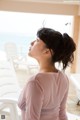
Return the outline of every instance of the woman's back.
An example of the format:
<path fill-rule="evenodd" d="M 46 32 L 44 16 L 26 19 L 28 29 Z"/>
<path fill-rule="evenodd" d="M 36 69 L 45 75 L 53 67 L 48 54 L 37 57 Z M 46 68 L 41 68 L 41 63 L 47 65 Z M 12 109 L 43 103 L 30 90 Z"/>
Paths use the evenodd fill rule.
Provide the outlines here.
<path fill-rule="evenodd" d="M 22 100 L 20 100 L 21 102 L 19 105 L 19 107 L 23 107 L 22 106 L 24 107 L 20 109 L 22 109 L 22 114 L 23 112 L 26 104 L 26 106 L 27 106 L 23 116 L 25 116 L 24 120 L 28 120 L 31 116 L 33 119 L 33 120 L 37 119 L 44 120 L 67 120 L 66 114 L 63 113 L 65 113 L 64 109 L 65 111 L 65 104 L 68 91 L 68 80 L 66 76 L 62 72 L 58 71 L 57 73 L 53 72 L 39 73 L 31 78 L 28 83 L 25 87 L 24 92 L 23 91 L 24 95 L 23 98 L 21 95 Z M 24 100 L 25 97 L 25 102 Z"/>

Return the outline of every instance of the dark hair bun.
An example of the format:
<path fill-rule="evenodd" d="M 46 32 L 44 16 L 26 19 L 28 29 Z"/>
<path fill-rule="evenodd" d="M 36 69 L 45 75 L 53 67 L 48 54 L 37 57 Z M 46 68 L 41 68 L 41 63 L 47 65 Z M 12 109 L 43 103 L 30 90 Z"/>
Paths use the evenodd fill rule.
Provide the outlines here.
<path fill-rule="evenodd" d="M 74 57 L 73 53 L 76 49 L 76 45 L 71 37 L 66 33 L 64 33 L 63 36 L 64 49 L 63 52 L 64 50 L 63 54 L 63 58 L 62 61 L 64 70 L 65 69 L 67 65 L 68 67 L 69 63 L 72 63 L 74 59 Z"/>

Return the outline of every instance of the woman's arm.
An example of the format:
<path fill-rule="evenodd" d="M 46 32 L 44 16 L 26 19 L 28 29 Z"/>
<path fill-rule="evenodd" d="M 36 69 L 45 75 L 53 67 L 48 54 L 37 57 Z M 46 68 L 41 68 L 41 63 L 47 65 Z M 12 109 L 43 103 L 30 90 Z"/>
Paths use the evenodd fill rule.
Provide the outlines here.
<path fill-rule="evenodd" d="M 68 94 L 69 88 L 69 80 L 68 83 L 66 87 L 66 91 L 62 100 L 60 106 L 59 119 L 62 120 L 68 120 L 66 112 L 66 106 Z"/>
<path fill-rule="evenodd" d="M 25 116 L 25 120 L 39 120 L 40 118 L 41 110 L 43 102 L 43 91 L 38 82 L 34 81 L 30 81 L 27 86 L 26 97 L 26 107 Z"/>

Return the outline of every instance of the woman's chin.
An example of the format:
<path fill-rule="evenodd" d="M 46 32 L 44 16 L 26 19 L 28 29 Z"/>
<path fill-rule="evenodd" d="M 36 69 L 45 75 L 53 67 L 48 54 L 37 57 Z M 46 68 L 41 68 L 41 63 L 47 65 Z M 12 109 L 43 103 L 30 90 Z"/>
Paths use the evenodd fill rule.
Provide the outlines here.
<path fill-rule="evenodd" d="M 29 53 L 28 51 L 28 56 L 32 57 L 31 56 L 30 51 Z"/>
<path fill-rule="evenodd" d="M 29 52 L 28 51 L 28 56 L 33 57 L 31 53 Z"/>

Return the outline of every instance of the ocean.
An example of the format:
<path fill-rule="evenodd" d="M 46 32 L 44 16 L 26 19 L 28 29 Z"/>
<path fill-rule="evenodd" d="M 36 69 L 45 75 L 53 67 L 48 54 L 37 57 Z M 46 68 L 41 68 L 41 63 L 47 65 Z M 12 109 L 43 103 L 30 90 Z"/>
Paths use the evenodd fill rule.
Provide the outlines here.
<path fill-rule="evenodd" d="M 31 36 L 20 34 L 4 33 L 0 33 L 0 49 L 1 51 L 5 51 L 5 43 L 12 42 L 16 44 L 18 53 L 20 54 L 21 51 L 21 54 L 25 54 L 29 48 L 31 41 L 35 40 L 34 39 L 34 36 L 31 35 Z"/>
<path fill-rule="evenodd" d="M 5 50 L 5 44 L 9 42 L 11 42 L 15 43 L 17 47 L 17 51 L 18 55 L 22 56 L 23 57 L 27 57 L 27 62 L 30 64 L 37 64 L 37 61 L 36 60 L 32 58 L 27 55 L 29 48 L 30 44 L 35 38 L 35 37 L 31 35 L 32 36 L 28 35 L 18 34 L 13 34 L 9 33 L 11 34 L 7 33 L 0 33 L 0 56 L 1 54 L 0 60 L 6 59 L 5 58 L 5 53 L 3 52 L 7 52 Z"/>

